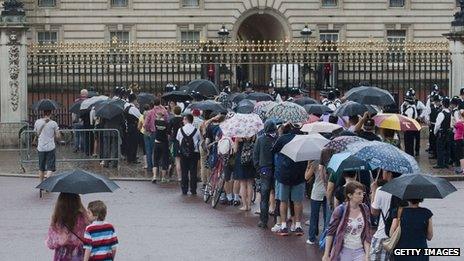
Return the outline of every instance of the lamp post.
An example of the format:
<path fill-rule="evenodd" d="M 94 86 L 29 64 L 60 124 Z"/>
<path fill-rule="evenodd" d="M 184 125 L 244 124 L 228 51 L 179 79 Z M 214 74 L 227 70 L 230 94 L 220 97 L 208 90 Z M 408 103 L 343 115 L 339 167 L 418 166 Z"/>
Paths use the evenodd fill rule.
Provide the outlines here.
<path fill-rule="evenodd" d="M 304 41 L 305 48 L 304 61 L 304 67 L 308 67 L 307 68 L 309 74 L 309 66 L 307 63 L 307 48 L 309 40 L 310 35 L 311 37 L 312 31 L 308 26 L 309 25 L 305 25 L 303 29 L 300 31 L 300 35 L 303 37 Z M 303 85 L 306 85 L 305 83 L 306 81 L 306 72 L 304 72 L 303 77 Z M 307 86 L 303 86 L 305 87 Z"/>
<path fill-rule="evenodd" d="M 222 55 L 225 51 L 224 45 L 226 44 L 226 43 L 230 33 L 228 29 L 226 28 L 224 24 L 220 28 L 217 33 L 218 35 L 221 39 L 221 43 L 222 47 L 221 49 Z M 215 75 L 219 75 L 219 77 L 218 78 L 220 78 L 220 74 L 221 66 L 223 64 L 219 65 L 219 70 L 216 70 L 219 72 Z M 219 79 L 218 79 L 217 80 L 215 76 L 215 82 L 217 84 Z"/>

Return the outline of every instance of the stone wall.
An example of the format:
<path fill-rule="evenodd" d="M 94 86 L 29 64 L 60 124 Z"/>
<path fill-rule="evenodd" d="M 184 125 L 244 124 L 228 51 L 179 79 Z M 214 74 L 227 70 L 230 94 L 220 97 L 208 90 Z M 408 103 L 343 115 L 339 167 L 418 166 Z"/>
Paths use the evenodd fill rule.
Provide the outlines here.
<path fill-rule="evenodd" d="M 73 0 L 56 0 L 56 7 L 46 8 L 37 6 L 38 0 L 25 0 L 28 21 L 32 26 L 28 38 L 33 41 L 37 41 L 37 31 L 57 31 L 59 41 L 109 41 L 110 31 L 130 31 L 132 41 L 180 40 L 180 30 L 199 30 L 203 40 L 217 38 L 217 31 L 223 23 L 234 34 L 238 29 L 240 19 L 251 12 L 259 14 L 268 13 L 282 18 L 290 33 L 286 38 L 290 39 L 300 38 L 300 31 L 306 23 L 314 30 L 316 39 L 319 30 L 340 30 L 340 40 L 355 40 L 368 38 L 385 39 L 387 30 L 407 30 L 408 40 L 441 40 L 442 34 L 449 31 L 453 13 L 457 10 L 455 0 L 405 0 L 405 7 L 395 8 L 389 6 L 389 0 L 339 0 L 337 7 L 323 7 L 320 0 L 216 0 L 200 0 L 200 6 L 196 8 L 181 7 L 182 0 L 129 0 L 128 7 L 111 7 L 111 0 L 95 0 L 91 1 Z"/>
<path fill-rule="evenodd" d="M 26 126 L 26 123 L 1 123 L 0 121 L 0 148 L 18 148 L 19 140 L 19 132 L 22 128 Z"/>

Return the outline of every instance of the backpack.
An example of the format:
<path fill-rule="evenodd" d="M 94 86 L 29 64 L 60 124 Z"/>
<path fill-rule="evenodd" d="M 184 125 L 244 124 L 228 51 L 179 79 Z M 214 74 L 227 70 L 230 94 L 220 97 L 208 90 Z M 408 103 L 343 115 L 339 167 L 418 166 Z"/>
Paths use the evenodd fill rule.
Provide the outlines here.
<path fill-rule="evenodd" d="M 392 196 L 389 209 L 385 215 L 382 210 L 381 212 L 382 218 L 384 222 L 385 226 L 385 233 L 389 238 L 390 234 L 390 230 L 392 223 L 393 220 L 392 215 L 393 211 L 398 209 L 399 207 L 403 207 L 408 205 L 406 201 L 402 200 L 399 198 L 393 195 Z"/>
<path fill-rule="evenodd" d="M 186 135 L 182 127 L 181 129 L 181 133 L 183 137 L 183 138 L 180 145 L 180 152 L 181 156 L 186 157 L 192 157 L 195 151 L 194 143 L 193 138 L 196 133 L 197 129 L 194 129 L 192 133 L 190 135 Z"/>
<path fill-rule="evenodd" d="M 247 165 L 251 164 L 252 160 L 254 146 L 253 142 L 246 141 L 248 142 L 244 142 L 242 146 L 240 161 L 242 165 Z"/>

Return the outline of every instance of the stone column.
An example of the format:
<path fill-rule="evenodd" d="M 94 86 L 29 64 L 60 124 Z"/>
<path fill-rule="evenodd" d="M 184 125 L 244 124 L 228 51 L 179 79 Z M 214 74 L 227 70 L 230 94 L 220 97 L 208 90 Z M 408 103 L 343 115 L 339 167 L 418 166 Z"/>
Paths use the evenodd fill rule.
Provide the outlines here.
<path fill-rule="evenodd" d="M 23 4 L 15 0 L 8 0 L 3 3 L 4 9 L 0 16 L 0 112 L 0 146 L 17 144 L 18 140 L 18 132 L 20 128 L 24 126 L 27 118 L 27 40 L 26 35 L 27 27 L 25 23 L 25 14 L 22 8 Z"/>
<path fill-rule="evenodd" d="M 446 36 L 450 42 L 449 46 L 451 55 L 451 63 L 452 63 L 449 77 L 450 81 L 450 96 L 459 95 L 460 89 L 464 87 L 464 0 L 460 0 L 460 5 L 461 9 L 454 14 L 454 19 L 451 23 L 451 28 L 450 33 L 444 34 L 445 38 Z"/>

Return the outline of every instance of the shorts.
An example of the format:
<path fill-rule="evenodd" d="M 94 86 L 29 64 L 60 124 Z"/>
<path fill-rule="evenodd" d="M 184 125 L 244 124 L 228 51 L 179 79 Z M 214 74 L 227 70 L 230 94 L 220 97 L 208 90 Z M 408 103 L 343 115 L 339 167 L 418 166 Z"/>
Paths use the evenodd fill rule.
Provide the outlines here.
<path fill-rule="evenodd" d="M 290 197 L 293 202 L 302 202 L 304 198 L 305 188 L 305 182 L 299 183 L 301 184 L 291 186 L 289 185 L 285 185 L 277 181 L 276 182 L 275 189 L 276 197 L 278 200 L 283 201 L 289 201 Z"/>
<path fill-rule="evenodd" d="M 55 166 L 56 160 L 55 149 L 54 149 L 50 151 L 38 152 L 39 164 L 39 170 L 42 171 L 52 171 L 52 172 L 56 171 L 56 164 Z"/>
<path fill-rule="evenodd" d="M 231 180 L 232 178 L 233 168 L 228 165 L 226 165 L 223 167 L 224 177 L 225 175 L 225 180 L 226 182 Z"/>
<path fill-rule="evenodd" d="M 159 143 L 155 142 L 154 144 L 153 155 L 153 167 L 158 168 L 159 166 L 162 170 L 166 170 L 168 169 L 169 161 L 169 150 L 168 143 L 166 142 Z"/>

